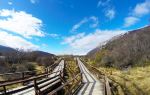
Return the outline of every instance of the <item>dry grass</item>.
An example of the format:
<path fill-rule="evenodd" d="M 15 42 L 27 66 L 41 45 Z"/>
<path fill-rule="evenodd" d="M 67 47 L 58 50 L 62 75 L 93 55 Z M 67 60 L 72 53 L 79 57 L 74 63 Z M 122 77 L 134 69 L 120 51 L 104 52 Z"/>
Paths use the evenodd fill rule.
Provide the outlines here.
<path fill-rule="evenodd" d="M 28 62 L 34 65 L 35 67 L 36 72 L 37 70 L 37 74 L 42 73 L 45 71 L 44 68 L 44 66 L 40 66 L 36 64 L 38 63 L 34 62 Z M 20 84 L 16 84 L 5 87 L 8 89 L 11 89 L 16 88 L 22 86 L 21 82 Z M 2 77 L 0 77 L 0 81 L 4 81 L 5 79 Z M 3 90 L 2 86 L 1 88 L 0 86 L 0 90 Z"/>
<path fill-rule="evenodd" d="M 79 69 L 77 65 L 75 60 L 72 58 L 68 58 L 70 59 L 66 60 L 66 69 L 65 67 L 67 75 L 67 80 L 65 81 L 71 81 L 70 84 L 69 82 L 68 89 L 69 89 L 74 91 L 77 87 L 78 83 L 79 85 L 78 81 L 82 78 L 79 76 L 74 80 L 72 81 L 71 80 L 79 73 Z"/>
<path fill-rule="evenodd" d="M 36 69 L 37 73 L 44 73 L 46 71 L 44 69 L 46 68 L 43 66 L 37 65 L 37 63 L 35 62 L 29 62 L 32 63 L 35 67 L 35 71 Z"/>
<path fill-rule="evenodd" d="M 145 66 L 147 67 L 135 67 L 125 71 L 118 70 L 113 68 L 106 68 L 100 67 L 99 70 L 105 74 L 110 78 L 114 80 L 121 85 L 124 89 L 125 93 L 131 95 L 129 94 L 134 95 L 150 95 L 150 85 L 149 87 L 150 83 L 150 66 Z"/>
<path fill-rule="evenodd" d="M 124 90 L 125 94 L 128 95 L 150 95 L 150 85 L 149 87 L 150 83 L 150 65 L 148 65 L 144 67 L 133 67 L 129 69 L 124 70 L 120 70 L 113 68 L 97 67 L 95 66 L 98 69 L 104 74 L 110 78 L 111 79 L 120 84 Z M 89 61 L 88 63 L 92 65 L 93 66 L 95 65 L 92 63 L 94 62 Z M 146 63 L 146 64 L 150 64 L 150 63 Z"/>
<path fill-rule="evenodd" d="M 4 81 L 4 78 L 0 76 L 0 81 Z"/>

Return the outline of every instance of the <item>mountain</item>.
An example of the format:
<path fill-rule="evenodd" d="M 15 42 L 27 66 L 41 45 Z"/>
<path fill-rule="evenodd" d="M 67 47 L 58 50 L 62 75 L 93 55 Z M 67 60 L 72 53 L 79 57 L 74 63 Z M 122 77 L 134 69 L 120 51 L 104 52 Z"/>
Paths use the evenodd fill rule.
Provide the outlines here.
<path fill-rule="evenodd" d="M 10 52 L 12 52 L 17 51 L 15 49 L 8 47 L 0 45 L 0 53 L 4 54 Z"/>
<path fill-rule="evenodd" d="M 148 26 L 146 27 L 132 31 L 127 32 L 126 34 L 120 36 L 115 39 L 113 39 L 107 42 L 107 44 L 103 46 L 100 46 L 94 49 L 87 54 L 87 58 L 88 57 L 93 60 L 94 60 L 95 64 L 102 66 L 107 66 L 111 67 L 122 68 L 130 66 L 145 66 L 145 65 L 150 63 L 150 26 Z"/>
<path fill-rule="evenodd" d="M 37 57 L 43 57 L 50 56 L 54 56 L 54 54 L 49 53 L 41 51 L 33 51 L 26 53 L 29 55 L 35 55 Z M 13 52 L 12 53 L 17 52 L 17 50 L 13 49 L 13 48 L 0 45 L 0 53 L 5 55 L 5 54 Z"/>
<path fill-rule="evenodd" d="M 38 57 L 43 57 L 52 56 L 56 56 L 53 54 L 41 51 L 33 51 L 28 54 L 33 55 L 34 55 Z"/>
<path fill-rule="evenodd" d="M 102 47 L 99 46 L 95 48 L 94 49 L 87 53 L 87 57 L 94 57 L 93 55 L 97 54 L 95 53 L 99 51 L 100 51 Z M 91 56 L 91 55 L 92 55 L 93 56 Z"/>

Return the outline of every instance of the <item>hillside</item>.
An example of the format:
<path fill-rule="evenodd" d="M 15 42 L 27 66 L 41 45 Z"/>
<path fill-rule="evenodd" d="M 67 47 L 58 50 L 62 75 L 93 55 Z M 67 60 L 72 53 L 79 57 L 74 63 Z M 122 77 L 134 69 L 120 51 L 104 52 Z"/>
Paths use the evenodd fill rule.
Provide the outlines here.
<path fill-rule="evenodd" d="M 8 47 L 0 45 L 0 53 L 3 54 L 10 52 L 14 52 L 15 50 L 15 49 Z"/>
<path fill-rule="evenodd" d="M 89 52 L 87 55 L 90 59 L 94 60 L 94 62 L 96 65 L 112 67 L 121 68 L 132 66 L 143 66 L 148 64 L 150 60 L 150 26 L 148 26 L 137 30 L 131 31 L 115 39 L 111 40 L 105 45 L 103 47 L 99 47 Z"/>
<path fill-rule="evenodd" d="M 54 54 L 49 53 L 41 51 L 27 51 L 16 49 L 14 49 L 9 47 L 1 46 L 0 44 L 0 56 L 3 56 L 1 57 L 0 58 L 0 73 L 4 73 L 5 72 L 6 74 L 6 70 L 8 72 L 23 71 L 28 70 L 28 67 L 30 70 L 30 67 L 41 66 L 47 66 L 52 65 L 57 58 L 56 57 Z M 36 66 L 33 66 L 34 65 Z"/>
<path fill-rule="evenodd" d="M 1 55 L 5 55 L 9 53 L 9 54 L 12 53 L 14 54 L 14 52 L 27 52 L 24 54 L 29 55 L 33 55 L 37 57 L 41 57 L 52 56 L 56 56 L 53 54 L 41 51 L 30 51 L 32 52 L 25 51 L 21 51 L 23 50 L 19 51 L 10 47 L 8 47 L 0 45 L 0 53 Z"/>

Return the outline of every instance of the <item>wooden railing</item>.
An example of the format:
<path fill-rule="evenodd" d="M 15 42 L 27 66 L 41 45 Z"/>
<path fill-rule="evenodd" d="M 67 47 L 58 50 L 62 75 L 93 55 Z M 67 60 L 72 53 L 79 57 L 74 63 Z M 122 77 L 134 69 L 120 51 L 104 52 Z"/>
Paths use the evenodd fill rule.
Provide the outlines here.
<path fill-rule="evenodd" d="M 75 68 L 73 69 L 78 71 L 77 72 L 71 71 L 70 70 L 70 66 L 67 64 L 65 64 L 65 66 L 69 73 L 73 75 L 72 79 L 67 81 L 68 82 L 63 81 L 62 80 L 63 84 L 55 89 L 49 93 L 47 94 L 50 95 L 77 95 L 75 94 L 79 91 L 83 84 L 82 81 L 82 74 L 80 70 L 79 66 L 77 62 L 77 60 L 75 60 L 77 68 L 76 66 Z M 65 91 L 62 93 L 57 93 L 60 91 L 63 90 Z"/>
<path fill-rule="evenodd" d="M 52 95 L 56 94 L 55 95 L 60 91 L 65 91 L 60 95 L 64 94 L 62 95 L 72 95 L 76 93 L 77 93 L 77 92 L 81 86 L 82 84 L 82 73 L 80 72 L 76 75 L 70 80 L 66 82 L 64 80 L 64 68 L 61 70 L 56 72 L 52 72 L 52 69 L 49 67 L 45 70 L 46 72 L 38 74 L 34 76 L 19 78 L 21 79 L 16 79 L 9 81 L 1 82 L 0 85 L 0 95 L 10 95 L 24 91 L 28 92 L 29 89 L 33 91 L 34 91 L 35 95 L 42 95 L 49 94 L 47 95 Z M 15 84 L 22 84 L 25 86 L 18 87 L 14 89 L 8 89 L 9 85 L 10 86 Z M 74 83 L 74 85 L 70 87 L 71 82 L 72 83 Z M 79 69 L 78 65 L 76 68 Z M 16 72 L 16 74 L 19 73 L 21 72 Z M 23 73 L 25 73 L 24 71 Z M 65 68 L 65 65 L 64 66 Z"/>
<path fill-rule="evenodd" d="M 90 72 L 91 70 L 93 74 L 94 73 L 99 79 L 103 79 L 104 81 L 104 88 L 105 90 L 104 95 L 125 95 L 125 92 L 124 94 L 123 89 L 121 85 L 113 79 L 112 79 L 102 72 L 95 67 L 92 66 L 88 64 L 81 59 L 81 60 L 90 70 Z"/>
<path fill-rule="evenodd" d="M 82 79 L 81 78 L 82 75 L 83 74 L 79 73 L 73 78 L 71 79 L 73 80 L 68 81 L 59 87 L 55 89 L 49 93 L 47 94 L 50 95 L 54 95 L 59 91 L 66 88 L 65 95 L 71 95 L 75 94 L 82 83 Z M 74 81 L 76 80 L 78 82 L 71 88 L 70 89 L 69 84 Z"/>
<path fill-rule="evenodd" d="M 56 72 L 48 73 L 44 73 L 36 76 L 24 79 L 20 79 L 10 82 L 5 82 L 0 84 L 0 87 L 4 88 L 3 89 L 0 94 L 1 95 L 10 95 L 24 90 L 34 87 L 35 93 L 38 95 L 40 95 L 40 93 L 44 93 L 40 91 L 41 89 L 52 83 L 57 81 L 60 82 L 60 78 L 57 76 L 62 76 L 60 75 L 64 72 L 58 71 Z M 6 87 L 12 85 L 17 84 L 19 83 L 30 83 L 26 86 L 24 86 L 20 88 L 13 90 L 7 90 Z M 60 73 L 59 74 L 51 77 L 46 77 L 48 76 L 56 73 Z M 43 83 L 45 84 L 41 86 L 42 83 Z M 48 83 L 45 82 L 49 81 Z M 52 80 L 53 78 L 54 80 Z M 50 81 L 51 79 L 52 81 Z"/>
<path fill-rule="evenodd" d="M 82 62 L 83 63 L 87 66 L 88 69 L 90 69 L 90 71 L 96 75 L 99 79 L 103 79 L 104 85 L 104 91 L 105 89 L 104 94 L 105 95 L 112 95 L 111 88 L 109 84 L 108 78 L 104 75 L 106 74 L 104 74 L 94 67 L 90 65 L 83 61 L 83 59 L 80 59 Z"/>
<path fill-rule="evenodd" d="M 34 92 L 38 95 L 40 95 L 46 91 L 45 89 L 45 91 L 41 91 L 44 87 L 49 86 L 49 87 L 54 85 L 58 83 L 59 82 L 61 82 L 61 78 L 63 77 L 63 72 L 64 74 L 63 70 L 58 71 L 56 72 L 52 72 L 54 68 L 58 65 L 59 62 L 60 64 L 61 58 L 60 60 L 56 62 L 52 65 L 46 68 L 44 73 L 37 74 L 33 76 L 27 76 L 24 74 L 28 73 L 32 73 L 37 71 L 29 71 L 21 72 L 9 73 L 1 74 L 1 76 L 8 75 L 21 74 L 22 76 L 22 78 L 19 78 L 11 80 L 1 81 L 0 84 L 0 95 L 8 95 L 22 91 L 33 87 L 35 89 L 32 89 L 36 91 Z M 25 86 L 21 86 L 21 87 L 14 90 L 10 90 L 6 88 L 13 85 L 17 85 L 15 84 L 22 84 Z M 51 84 L 50 86 L 48 85 Z"/>
<path fill-rule="evenodd" d="M 36 73 L 41 71 L 38 70 L 31 70 L 33 71 L 28 71 L 18 72 L 10 73 L 6 73 L 0 74 L 0 78 L 1 76 L 2 78 L 8 76 L 12 76 L 10 77 L 17 76 L 17 78 L 6 80 L 0 80 L 0 83 L 14 81 L 18 79 L 23 79 L 28 78 L 34 75 L 34 76 L 38 75 L 40 75 Z M 58 62 L 59 64 L 62 59 L 61 58 L 59 59 L 55 62 L 54 61 L 54 65 L 53 63 L 52 65 L 47 67 L 43 70 L 45 70 L 45 73 L 49 73 L 53 71 L 53 70 L 58 64 Z"/>

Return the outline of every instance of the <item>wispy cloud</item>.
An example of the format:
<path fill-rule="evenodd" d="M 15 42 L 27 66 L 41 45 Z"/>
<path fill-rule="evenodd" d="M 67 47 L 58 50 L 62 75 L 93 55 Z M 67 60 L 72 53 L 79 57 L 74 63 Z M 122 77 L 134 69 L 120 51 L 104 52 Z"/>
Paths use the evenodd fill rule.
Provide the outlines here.
<path fill-rule="evenodd" d="M 87 17 L 89 18 L 86 17 L 80 21 L 80 22 L 76 24 L 72 27 L 71 32 L 75 32 L 76 31 L 84 24 L 89 23 L 90 27 L 94 28 L 98 26 L 99 22 L 98 17 L 94 16 L 90 16 L 92 17 Z M 91 23 L 91 21 L 92 21 L 92 22 Z"/>
<path fill-rule="evenodd" d="M 42 30 L 42 25 L 43 25 L 41 20 L 35 17 L 30 14 L 27 13 L 23 11 L 19 11 L 11 10 L 3 9 L 1 10 L 0 11 L 0 17 L 3 17 L 0 20 L 0 29 L 6 30 L 10 32 L 16 33 L 23 36 L 27 38 L 31 38 L 31 36 L 40 36 L 40 37 L 44 36 L 44 32 Z"/>
<path fill-rule="evenodd" d="M 105 16 L 110 20 L 113 20 L 111 19 L 115 18 L 116 13 L 115 6 L 114 6 L 109 2 L 112 0 L 100 0 L 97 4 L 98 9 L 100 7 L 101 7 L 103 11 Z"/>
<path fill-rule="evenodd" d="M 113 37 L 117 35 L 118 35 L 128 32 L 124 30 L 101 30 L 97 29 L 95 32 L 85 35 L 85 33 L 82 33 L 75 35 L 65 38 L 63 42 L 61 43 L 66 44 L 67 44 L 71 47 L 67 50 L 70 50 L 70 53 L 77 54 L 85 54 L 91 50 L 92 49 L 105 42 L 109 40 Z"/>
<path fill-rule="evenodd" d="M 52 33 L 54 34 L 48 34 L 48 36 L 55 38 L 59 36 L 60 35 L 56 34 Z"/>
<path fill-rule="evenodd" d="M 89 21 L 87 20 L 89 19 L 85 18 L 83 19 L 78 23 L 73 26 L 71 30 L 71 32 L 75 32 L 77 29 L 81 27 L 81 25 L 82 25 L 87 22 Z"/>
<path fill-rule="evenodd" d="M 150 0 L 146 0 L 145 2 L 137 4 L 133 10 L 133 13 L 132 14 L 136 16 L 143 16 L 150 13 Z"/>
<path fill-rule="evenodd" d="M 124 19 L 124 27 L 129 27 L 137 23 L 140 19 L 140 17 L 144 16 L 150 13 L 150 0 L 144 0 L 146 1 L 142 3 L 138 3 L 129 14 L 129 16 Z"/>
<path fill-rule="evenodd" d="M 79 33 L 79 34 L 68 37 L 66 37 L 62 43 L 63 44 L 70 44 L 76 40 L 77 39 L 84 37 L 85 33 Z"/>
<path fill-rule="evenodd" d="M 14 4 L 12 2 L 8 2 L 9 6 L 10 5 Z"/>
<path fill-rule="evenodd" d="M 97 7 L 104 6 L 108 5 L 110 1 L 111 0 L 99 0 L 97 4 Z"/>
<path fill-rule="evenodd" d="M 124 20 L 125 24 L 124 22 L 124 27 L 128 27 L 133 25 L 139 21 L 139 19 L 135 17 L 131 17 L 133 16 L 125 18 L 125 22 Z"/>
<path fill-rule="evenodd" d="M 21 37 L 10 34 L 4 31 L 0 30 L 0 45 L 8 46 L 14 48 L 18 48 L 27 50 L 30 49 L 35 50 L 39 48 L 38 46 L 33 44 L 30 42 L 26 40 Z"/>
<path fill-rule="evenodd" d="M 90 26 L 93 28 L 97 27 L 99 25 L 99 21 L 98 17 L 94 16 L 91 16 L 89 19 L 93 21 L 93 22 Z"/>
<path fill-rule="evenodd" d="M 31 3 L 34 4 L 38 1 L 36 0 L 30 0 Z"/>
<path fill-rule="evenodd" d="M 105 11 L 105 16 L 110 19 L 110 20 L 114 18 L 116 13 L 114 9 L 109 9 Z"/>

